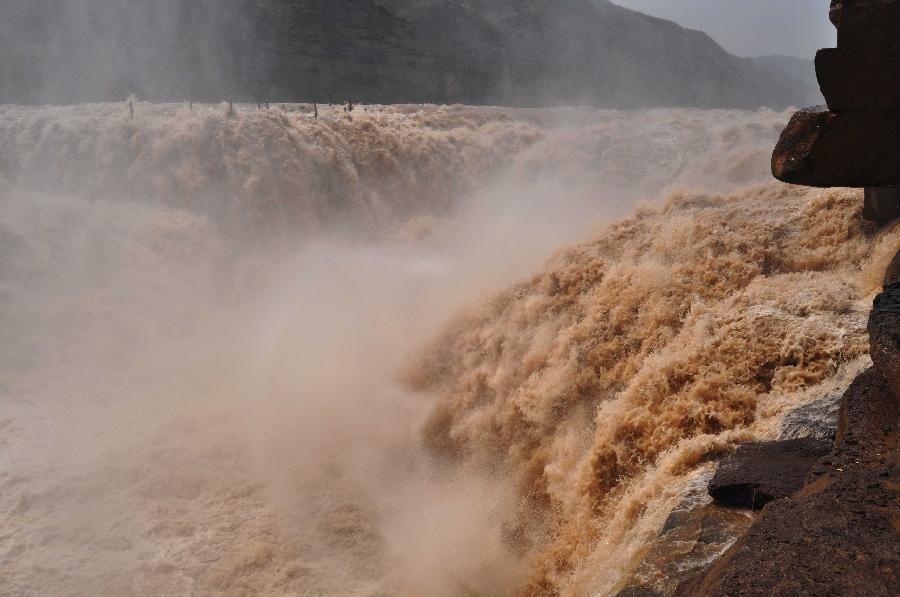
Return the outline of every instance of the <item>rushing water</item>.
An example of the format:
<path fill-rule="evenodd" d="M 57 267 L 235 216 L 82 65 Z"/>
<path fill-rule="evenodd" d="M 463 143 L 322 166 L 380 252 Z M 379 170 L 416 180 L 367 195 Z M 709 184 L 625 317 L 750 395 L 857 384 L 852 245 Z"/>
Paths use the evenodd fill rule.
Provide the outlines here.
<path fill-rule="evenodd" d="M 864 360 L 866 307 L 900 233 L 874 231 L 859 220 L 860 198 L 850 191 L 813 191 L 768 183 L 768 154 L 786 116 L 775 112 L 535 110 L 418 106 L 361 106 L 349 116 L 336 107 L 322 107 L 316 120 L 308 106 L 239 107 L 133 104 L 65 107 L 0 109 L 0 594 L 243 594 L 356 595 L 608 594 L 635 568 L 660 526 L 708 461 L 742 439 L 772 435 L 783 412 L 838 387 Z"/>

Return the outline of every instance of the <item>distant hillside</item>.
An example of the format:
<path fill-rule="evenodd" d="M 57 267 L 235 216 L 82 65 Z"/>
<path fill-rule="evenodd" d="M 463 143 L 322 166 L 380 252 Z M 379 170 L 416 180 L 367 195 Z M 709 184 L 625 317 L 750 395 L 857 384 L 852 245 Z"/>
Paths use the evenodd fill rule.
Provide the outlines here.
<path fill-rule="evenodd" d="M 727 53 L 706 35 L 599 0 L 163 0 L 139 3 L 128 0 L 12 0 L 0 4 L 0 102 L 61 103 L 122 99 L 131 92 L 146 100 L 286 100 L 336 102 L 346 99 L 381 103 L 416 102 L 528 105 L 588 104 L 611 107 L 680 106 L 756 108 L 763 105 L 778 108 L 803 102 L 808 93 L 785 73 Z"/>
<path fill-rule="evenodd" d="M 816 76 L 815 61 L 791 56 L 776 55 L 753 57 L 754 62 L 762 68 L 779 72 L 786 75 L 802 84 L 808 91 L 808 99 L 803 103 L 807 105 L 824 104 L 824 98 L 821 93 Z"/>

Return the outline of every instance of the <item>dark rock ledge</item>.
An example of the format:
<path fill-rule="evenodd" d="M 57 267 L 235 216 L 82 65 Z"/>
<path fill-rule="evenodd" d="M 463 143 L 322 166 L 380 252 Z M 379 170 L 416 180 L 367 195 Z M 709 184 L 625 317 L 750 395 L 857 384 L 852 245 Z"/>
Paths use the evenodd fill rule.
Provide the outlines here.
<path fill-rule="evenodd" d="M 806 476 L 817 460 L 829 453 L 832 448 L 832 442 L 808 438 L 767 442 L 751 442 L 741 445 L 734 454 L 721 462 L 708 486 L 709 493 L 716 502 L 728 506 L 758 510 L 773 500 L 790 496 L 803 487 Z"/>

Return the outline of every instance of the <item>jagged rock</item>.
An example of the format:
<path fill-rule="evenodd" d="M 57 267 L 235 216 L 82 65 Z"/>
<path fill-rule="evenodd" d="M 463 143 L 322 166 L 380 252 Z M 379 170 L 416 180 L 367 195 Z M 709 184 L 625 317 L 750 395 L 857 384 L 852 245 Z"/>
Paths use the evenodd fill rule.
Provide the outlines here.
<path fill-rule="evenodd" d="M 752 512 L 719 505 L 711 502 L 688 510 L 675 510 L 667 520 L 664 529 L 652 544 L 632 576 L 632 586 L 654 591 L 660 594 L 669 594 L 682 582 L 704 568 L 710 560 L 720 555 L 748 530 L 755 520 L 755 516 Z"/>
<path fill-rule="evenodd" d="M 853 110 L 900 110 L 900 61 L 900 46 L 895 46 L 887 50 L 822 49 L 818 51 L 815 62 L 818 81 L 828 106 L 832 111 Z"/>
<path fill-rule="evenodd" d="M 714 472 L 714 467 L 710 465 L 707 471 L 694 478 L 690 483 L 677 506 L 672 510 L 657 538 L 649 545 L 640 562 L 625 581 L 625 587 L 615 597 L 636 596 L 659 596 L 671 594 L 679 583 L 691 577 L 708 565 L 709 561 L 722 553 L 749 528 L 755 519 L 755 513 L 747 510 L 739 510 L 714 504 L 707 491 L 707 485 Z"/>
<path fill-rule="evenodd" d="M 734 454 L 721 462 L 708 486 L 709 493 L 716 502 L 733 507 L 759 509 L 773 500 L 791 495 L 802 487 L 807 474 L 815 462 L 831 450 L 831 442 L 806 438 L 805 439 L 746 443 L 741 445 Z"/>
<path fill-rule="evenodd" d="M 785 415 L 781 424 L 779 440 L 788 440 L 810 438 L 831 442 L 835 439 L 839 416 L 841 393 L 832 393 L 795 409 Z"/>
<path fill-rule="evenodd" d="M 784 182 L 816 187 L 869 187 L 890 186 L 900 182 L 900 111 L 866 111 L 835 113 L 823 107 L 803 109 L 794 115 L 782 135 L 773 154 L 772 165 L 773 176 Z"/>
<path fill-rule="evenodd" d="M 680 585 L 675 593 L 676 597 L 731 597 L 739 595 L 764 595 L 774 597 L 794 597 L 798 595 L 893 597 L 900 594 L 900 536 L 896 531 L 897 514 L 900 510 L 900 459 L 898 455 L 898 423 L 900 419 L 900 401 L 889 396 L 886 381 L 874 368 L 856 378 L 844 397 L 837 443 L 833 452 L 814 467 L 804 488 L 793 496 L 770 503 L 763 511 L 759 521 L 703 574 Z"/>

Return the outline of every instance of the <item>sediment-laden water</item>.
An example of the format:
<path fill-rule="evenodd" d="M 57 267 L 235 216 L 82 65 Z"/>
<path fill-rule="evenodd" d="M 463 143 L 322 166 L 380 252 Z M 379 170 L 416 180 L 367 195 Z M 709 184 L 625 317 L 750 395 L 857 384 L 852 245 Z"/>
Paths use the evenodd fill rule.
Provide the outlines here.
<path fill-rule="evenodd" d="M 669 513 L 710 461 L 744 438 L 773 436 L 782 413 L 842 386 L 865 362 L 867 305 L 900 238 L 899 230 L 876 231 L 860 220 L 861 200 L 856 192 L 809 190 L 768 183 L 768 155 L 787 115 L 772 112 L 540 110 L 421 106 L 363 106 L 348 115 L 337 107 L 294 105 L 258 108 L 134 103 L 61 107 L 0 109 L 0 594 L 233 594 L 364 595 L 611 594 L 637 568 Z"/>

